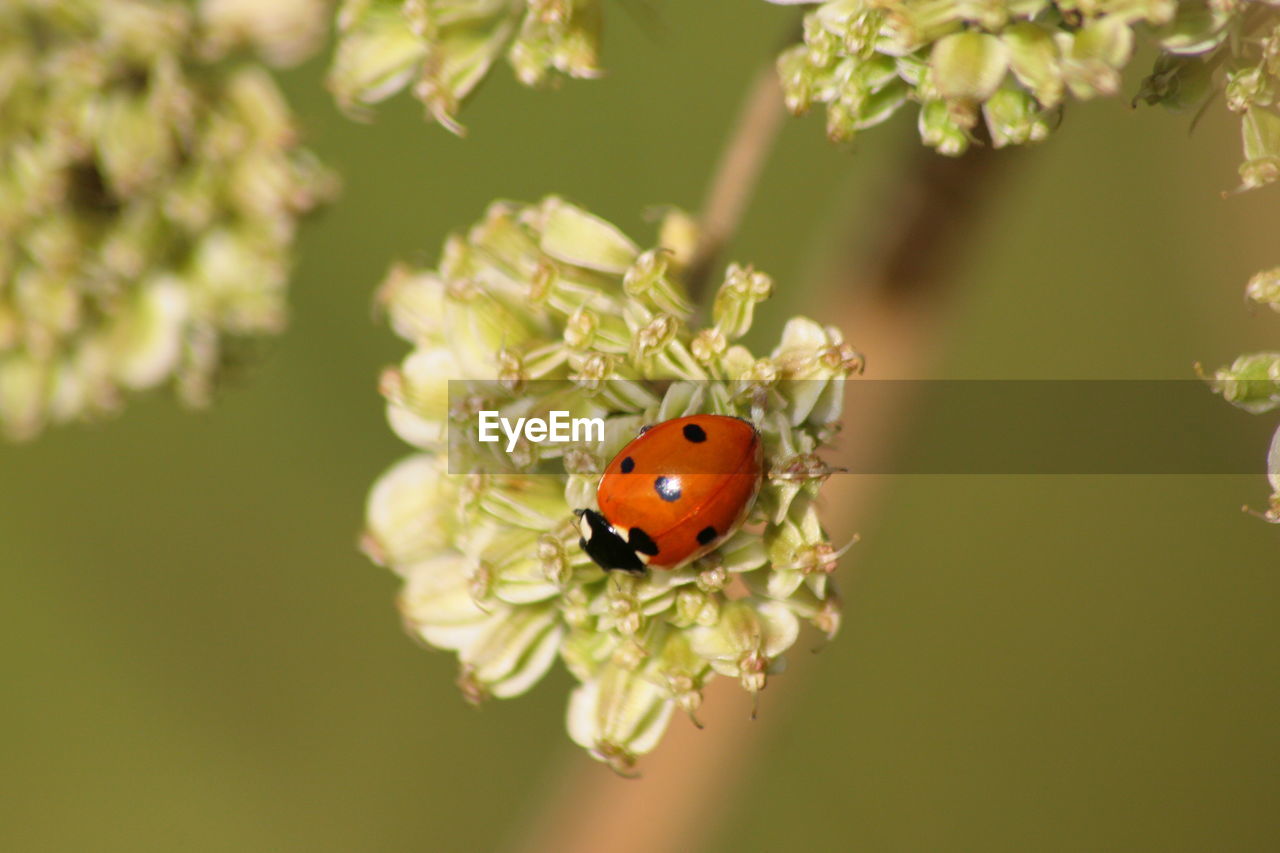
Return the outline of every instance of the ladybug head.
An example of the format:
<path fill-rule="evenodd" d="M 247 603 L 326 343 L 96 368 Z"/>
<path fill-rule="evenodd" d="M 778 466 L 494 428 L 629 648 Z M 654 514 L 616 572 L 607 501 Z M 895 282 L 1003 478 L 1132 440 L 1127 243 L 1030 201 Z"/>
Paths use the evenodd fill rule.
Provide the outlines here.
<path fill-rule="evenodd" d="M 646 566 L 640 555 L 606 520 L 600 513 L 587 509 L 581 509 L 574 512 L 579 517 L 579 526 L 582 536 L 579 541 L 579 545 L 588 556 L 602 568 L 606 570 L 620 570 L 637 573 L 645 570 Z"/>

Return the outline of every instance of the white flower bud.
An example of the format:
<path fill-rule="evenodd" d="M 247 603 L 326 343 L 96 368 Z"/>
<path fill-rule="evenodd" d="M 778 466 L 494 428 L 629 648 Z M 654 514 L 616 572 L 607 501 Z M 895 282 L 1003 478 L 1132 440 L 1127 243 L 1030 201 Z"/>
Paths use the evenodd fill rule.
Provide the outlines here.
<path fill-rule="evenodd" d="M 666 690 L 620 667 L 607 665 L 596 678 L 576 688 L 570 698 L 567 719 L 568 732 L 574 741 L 585 748 L 598 760 L 608 763 L 619 771 L 629 771 L 637 756 L 649 752 L 656 746 L 669 721 L 674 705 Z"/>

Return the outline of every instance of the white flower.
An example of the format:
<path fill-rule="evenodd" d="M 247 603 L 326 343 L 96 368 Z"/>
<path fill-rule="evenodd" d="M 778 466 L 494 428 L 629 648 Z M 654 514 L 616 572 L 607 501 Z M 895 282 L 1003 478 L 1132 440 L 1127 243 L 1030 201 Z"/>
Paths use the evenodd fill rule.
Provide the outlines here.
<path fill-rule="evenodd" d="M 415 348 L 382 382 L 392 426 L 403 439 L 425 451 L 391 468 L 370 494 L 365 548 L 374 559 L 406 577 L 401 603 L 406 622 L 420 639 L 458 654 L 463 692 L 471 700 L 515 695 L 535 683 L 558 657 L 581 684 L 569 698 L 570 737 L 621 772 L 657 744 L 674 708 L 696 712 L 704 684 L 717 673 L 735 677 L 751 692 L 759 691 L 795 641 L 802 619 L 833 635 L 839 622 L 839 602 L 830 575 L 838 555 L 818 521 L 814 499 L 829 470 L 816 455 L 837 426 L 841 384 L 862 362 L 834 328 L 795 317 L 771 357 L 760 359 L 727 342 L 747 332 L 756 306 L 773 291 L 767 275 L 732 265 L 716 298 L 712 326 L 698 331 L 680 278 L 682 257 L 640 248 L 610 224 L 553 196 L 534 206 L 496 203 L 467 235 L 450 238 L 437 271 L 395 266 L 378 294 L 393 328 Z M 712 553 L 674 571 L 608 575 L 583 554 L 573 510 L 593 507 L 600 469 L 644 425 L 693 413 L 733 414 L 751 419 L 763 435 L 768 474 L 748 522 Z M 483 407 L 510 418 L 541 416 L 553 409 L 604 420 L 604 439 L 558 447 L 519 440 L 511 456 L 480 440 L 471 415 Z"/>

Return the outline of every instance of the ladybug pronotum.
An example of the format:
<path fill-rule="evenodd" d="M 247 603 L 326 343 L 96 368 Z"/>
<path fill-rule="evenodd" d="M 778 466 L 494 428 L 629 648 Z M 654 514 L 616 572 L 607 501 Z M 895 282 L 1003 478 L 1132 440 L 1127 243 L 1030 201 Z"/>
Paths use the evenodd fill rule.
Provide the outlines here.
<path fill-rule="evenodd" d="M 763 449 L 759 434 L 750 423 L 740 418 L 716 415 L 695 415 L 668 420 L 648 428 L 623 448 L 604 470 L 597 491 L 598 512 L 588 509 L 577 510 L 583 550 L 603 569 L 643 572 L 647 567 L 671 571 L 715 549 L 740 525 L 753 504 L 761 484 Z"/>

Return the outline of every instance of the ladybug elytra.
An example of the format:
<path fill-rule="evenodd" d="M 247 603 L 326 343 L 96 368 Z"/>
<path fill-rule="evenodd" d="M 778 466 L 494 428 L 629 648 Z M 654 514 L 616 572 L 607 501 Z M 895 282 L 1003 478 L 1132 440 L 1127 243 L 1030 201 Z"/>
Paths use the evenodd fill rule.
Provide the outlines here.
<path fill-rule="evenodd" d="M 739 418 L 719 415 L 696 415 L 669 420 L 647 428 L 620 451 L 604 470 L 597 491 L 598 512 L 588 509 L 576 510 L 582 535 L 579 545 L 603 569 L 641 572 L 646 568 L 675 569 L 715 549 L 741 524 L 759 492 L 763 465 L 763 449 L 759 434 L 750 423 Z"/>

